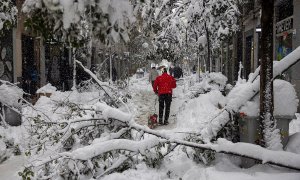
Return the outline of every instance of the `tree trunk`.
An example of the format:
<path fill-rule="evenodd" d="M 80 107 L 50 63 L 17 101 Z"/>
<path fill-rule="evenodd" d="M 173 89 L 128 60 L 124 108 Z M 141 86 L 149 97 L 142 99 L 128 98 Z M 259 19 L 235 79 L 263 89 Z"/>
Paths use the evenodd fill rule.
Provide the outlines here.
<path fill-rule="evenodd" d="M 273 94 L 273 80 L 272 82 L 273 74 L 273 24 L 274 4 L 274 0 L 261 0 L 262 11 L 261 22 L 262 29 L 261 46 L 262 54 L 260 76 L 260 113 L 261 135 L 261 140 L 260 144 L 265 147 L 272 149 L 278 149 L 278 143 L 271 144 L 271 140 L 275 138 L 279 138 L 276 142 L 280 142 L 280 136 L 278 132 L 276 134 L 276 123 L 273 116 L 274 103 Z"/>
<path fill-rule="evenodd" d="M 76 90 L 76 82 L 77 84 L 76 79 L 77 74 L 76 70 L 76 66 L 75 53 L 76 52 L 75 48 L 72 48 L 73 53 L 72 51 L 73 68 L 73 85 L 72 90 Z"/>
<path fill-rule="evenodd" d="M 205 29 L 207 41 L 207 56 L 206 65 L 206 69 L 209 70 L 210 73 L 212 70 L 211 55 L 210 39 L 209 31 L 206 25 L 206 21 L 205 24 Z"/>

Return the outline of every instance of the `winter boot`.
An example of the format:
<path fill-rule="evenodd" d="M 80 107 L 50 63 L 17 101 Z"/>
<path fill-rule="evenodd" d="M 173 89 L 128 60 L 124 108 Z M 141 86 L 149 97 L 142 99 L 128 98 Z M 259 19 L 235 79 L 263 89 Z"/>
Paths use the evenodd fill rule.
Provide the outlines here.
<path fill-rule="evenodd" d="M 159 118 L 159 125 L 163 125 L 163 123 L 162 118 Z"/>

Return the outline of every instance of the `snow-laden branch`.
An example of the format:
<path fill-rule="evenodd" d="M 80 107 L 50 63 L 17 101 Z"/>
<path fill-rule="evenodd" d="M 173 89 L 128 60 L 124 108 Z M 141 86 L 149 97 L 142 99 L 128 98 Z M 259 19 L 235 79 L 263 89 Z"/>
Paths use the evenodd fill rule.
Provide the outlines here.
<path fill-rule="evenodd" d="M 125 150 L 133 152 L 139 152 L 143 154 L 145 150 L 150 149 L 160 143 L 174 143 L 178 145 L 182 145 L 197 148 L 208 150 L 245 157 L 257 160 L 261 162 L 280 166 L 289 168 L 297 170 L 300 170 L 300 155 L 294 153 L 282 151 L 274 151 L 263 148 L 257 145 L 246 143 L 233 143 L 224 139 L 219 139 L 214 143 L 201 144 L 175 138 L 171 135 L 163 131 L 158 131 L 150 129 L 148 127 L 139 125 L 132 120 L 116 115 L 121 118 L 119 120 L 127 124 L 131 128 L 156 136 L 145 140 L 140 141 L 136 141 L 124 139 L 116 139 L 105 141 L 101 141 L 82 148 L 77 149 L 73 152 L 61 153 L 60 155 L 72 158 L 73 159 L 87 160 L 100 154 L 114 150 Z M 116 117 L 115 113 L 116 114 L 120 113 L 119 110 L 113 108 L 109 110 L 110 112 L 107 117 L 108 118 Z"/>
<path fill-rule="evenodd" d="M 113 97 L 102 87 L 103 85 L 103 83 L 98 79 L 96 75 L 84 66 L 80 61 L 76 60 L 74 61 L 81 66 L 85 72 L 89 74 L 96 82 L 105 93 L 106 94 L 111 98 Z"/>
<path fill-rule="evenodd" d="M 5 27 L 6 23 L 8 26 L 8 23 L 13 24 L 16 22 L 16 18 L 18 11 L 16 7 L 17 6 L 14 6 L 11 0 L 2 0 L 0 3 L 0 31 L 4 29 L 8 29 L 12 27 L 10 24 L 11 27 Z"/>
<path fill-rule="evenodd" d="M 202 138 L 205 142 L 210 142 L 227 123 L 230 119 L 230 114 L 237 113 L 241 106 L 242 106 L 248 101 L 252 99 L 259 91 L 260 87 L 260 79 L 257 75 L 258 71 L 254 71 L 256 72 L 253 79 L 252 77 L 247 83 L 234 87 L 227 97 L 228 101 L 226 105 L 218 115 L 213 118 L 205 128 L 201 130 L 201 134 Z M 292 52 L 281 60 L 276 63 L 273 68 L 273 77 L 276 77 L 280 75 L 290 67 L 296 63 L 300 60 L 300 46 Z M 257 76 L 258 78 L 254 78 Z"/>
<path fill-rule="evenodd" d="M 187 140 L 183 140 L 182 137 L 175 136 L 172 132 L 153 130 L 145 126 L 140 125 L 135 122 L 131 114 L 123 112 L 120 110 L 109 106 L 103 103 L 98 102 L 89 107 L 89 114 L 78 112 L 78 118 L 71 119 L 67 126 L 60 126 L 60 124 L 54 124 L 50 126 L 43 124 L 41 129 L 35 132 L 35 136 L 40 136 L 39 132 L 44 131 L 42 135 L 42 140 L 48 141 L 46 145 L 51 145 L 52 149 L 54 144 L 57 151 L 56 155 L 51 158 L 46 158 L 30 167 L 35 170 L 40 168 L 41 172 L 40 176 L 45 177 L 49 174 L 41 169 L 45 167 L 36 167 L 37 164 L 41 166 L 50 166 L 50 172 L 57 175 L 61 173 L 67 175 L 71 173 L 75 174 L 80 172 L 76 168 L 66 167 L 66 164 L 81 164 L 81 170 L 86 169 L 95 172 L 95 176 L 101 178 L 102 173 L 109 173 L 126 162 L 133 162 L 131 155 L 136 154 L 146 159 L 150 156 L 151 161 L 157 158 L 163 159 L 159 151 L 155 150 L 163 145 L 170 144 L 176 146 L 180 145 L 200 149 L 235 155 L 254 159 L 264 163 L 276 165 L 293 169 L 300 170 L 300 158 L 297 154 L 281 151 L 273 151 L 265 149 L 257 145 L 242 143 L 233 143 L 223 139 L 219 139 L 213 143 L 209 142 L 230 119 L 230 114 L 234 113 L 259 90 L 259 77 L 253 83 L 241 84 L 233 89 L 228 96 L 228 101 L 227 105 L 220 114 L 213 119 L 208 125 L 209 126 L 201 131 L 201 137 L 206 140 L 206 144 L 191 142 Z M 89 162 L 101 164 L 106 167 L 99 167 L 99 169 L 90 164 Z M 106 123 L 99 126 L 96 119 L 101 119 Z M 109 160 L 114 160 L 108 164 L 105 163 Z M 95 82 L 99 81 L 95 75 Z M 84 68 L 86 72 L 90 72 L 88 69 Z M 282 63 L 287 63 L 285 58 Z M 147 138 L 142 140 L 142 136 Z M 40 142 L 40 137 L 36 140 Z M 299 49 L 296 50 L 300 55 Z M 144 135 L 149 133 L 151 136 Z M 294 64 L 296 60 L 293 62 L 288 62 Z M 49 139 L 47 135 L 51 135 Z M 154 154 L 154 159 L 151 158 Z M 81 111 L 82 109 L 75 109 Z M 67 121 L 61 120 L 65 123 Z M 39 143 L 38 146 L 43 144 Z"/>
<path fill-rule="evenodd" d="M 234 155 L 238 156 L 245 157 L 260 161 L 261 163 L 266 164 L 270 164 L 288 168 L 300 171 L 300 155 L 298 154 L 293 153 L 284 151 L 275 151 L 266 149 L 258 145 L 251 144 L 247 143 L 233 143 L 230 141 L 225 140 L 220 138 L 214 144 L 208 143 L 210 144 L 200 144 L 186 141 L 178 140 L 173 140 L 172 143 L 176 143 L 178 144 L 201 149 L 212 150 L 216 152 Z"/>
<path fill-rule="evenodd" d="M 131 1 L 127 0 L 90 0 L 86 1 L 82 0 L 77 1 L 71 0 L 72 1 L 63 0 L 65 1 L 42 0 L 25 0 L 23 4 L 22 11 L 27 14 L 29 19 L 33 19 L 39 17 L 42 21 L 47 23 L 47 31 L 41 30 L 35 23 L 28 27 L 32 28 L 46 36 L 48 31 L 51 31 L 51 36 L 57 37 L 57 38 L 67 42 L 70 40 L 78 40 L 78 37 L 89 38 L 93 38 L 90 36 L 101 37 L 99 39 L 103 42 L 112 41 L 116 42 L 121 41 L 129 41 L 129 35 L 130 25 L 136 21 L 133 12 L 133 7 Z"/>
<path fill-rule="evenodd" d="M 112 166 L 105 170 L 102 174 L 98 175 L 95 179 L 99 179 L 105 175 L 109 174 L 119 167 L 129 159 L 129 157 L 122 155 L 121 156 Z M 132 153 L 130 157 L 137 155 L 139 153 Z"/>
<path fill-rule="evenodd" d="M 158 145 L 160 143 L 166 141 L 160 140 L 160 139 L 156 137 L 152 137 L 144 140 L 139 141 L 135 141 L 124 139 L 115 139 L 107 141 L 97 143 L 81 148 L 79 148 L 72 152 L 65 152 L 60 154 L 60 155 L 72 158 L 73 159 L 83 160 L 87 160 L 107 152 L 115 150 L 125 150 L 133 152 L 138 152 L 142 154 L 145 154 L 147 150 L 149 150 L 154 147 Z"/>
<path fill-rule="evenodd" d="M 126 104 L 119 99 L 117 99 L 111 94 L 102 87 L 106 85 L 102 84 L 104 83 L 100 81 L 95 74 L 85 67 L 80 61 L 76 60 L 74 61 L 81 66 L 84 70 L 87 73 L 94 79 L 99 86 L 110 99 L 112 99 L 112 103 L 113 102 L 115 107 L 117 107 L 119 106 L 115 103 L 119 101 L 123 104 Z"/>

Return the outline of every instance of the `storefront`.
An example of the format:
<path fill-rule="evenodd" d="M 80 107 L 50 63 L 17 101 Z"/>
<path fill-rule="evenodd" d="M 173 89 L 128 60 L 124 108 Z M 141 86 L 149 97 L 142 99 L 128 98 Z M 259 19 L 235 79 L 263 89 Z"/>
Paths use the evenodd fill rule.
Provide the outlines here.
<path fill-rule="evenodd" d="M 276 34 L 275 45 L 275 49 L 276 57 L 275 55 L 276 60 L 280 60 L 290 53 L 293 49 L 292 43 L 293 39 L 293 17 L 291 16 L 276 23 Z"/>
<path fill-rule="evenodd" d="M 275 27 L 275 45 L 274 43 L 275 49 L 275 57 L 273 57 L 277 60 L 280 60 L 290 53 L 293 49 L 293 35 L 294 31 L 293 28 L 293 23 L 294 19 L 293 14 L 294 10 L 293 9 L 293 0 L 278 0 L 276 3 L 275 12 L 276 16 L 275 17 L 276 22 Z"/>

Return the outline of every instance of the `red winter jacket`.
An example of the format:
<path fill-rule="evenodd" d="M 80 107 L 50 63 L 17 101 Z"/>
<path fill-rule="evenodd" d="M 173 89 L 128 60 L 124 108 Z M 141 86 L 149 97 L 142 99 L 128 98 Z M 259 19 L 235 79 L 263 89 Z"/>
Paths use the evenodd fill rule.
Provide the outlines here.
<path fill-rule="evenodd" d="M 157 77 L 154 82 L 153 89 L 154 92 L 158 92 L 159 95 L 164 94 L 172 94 L 172 89 L 175 88 L 176 88 L 176 80 L 171 76 L 166 73 L 161 74 L 163 75 Z"/>

